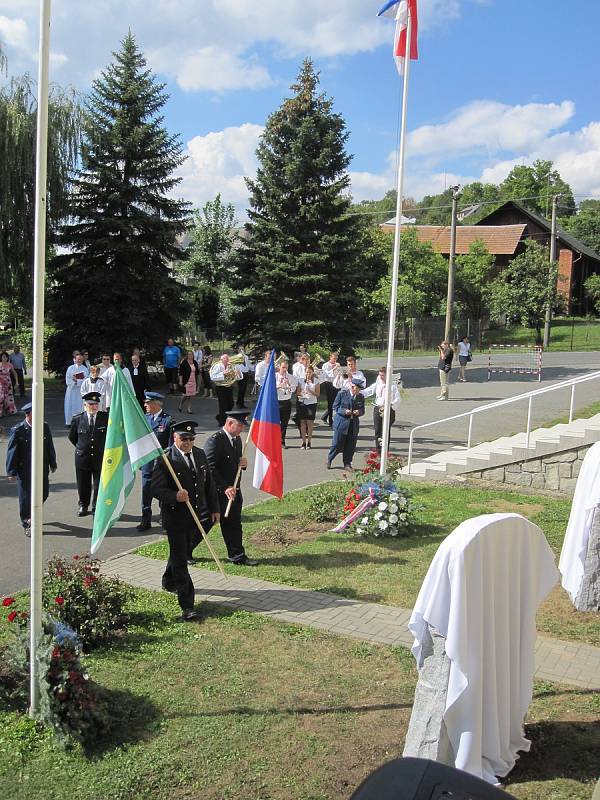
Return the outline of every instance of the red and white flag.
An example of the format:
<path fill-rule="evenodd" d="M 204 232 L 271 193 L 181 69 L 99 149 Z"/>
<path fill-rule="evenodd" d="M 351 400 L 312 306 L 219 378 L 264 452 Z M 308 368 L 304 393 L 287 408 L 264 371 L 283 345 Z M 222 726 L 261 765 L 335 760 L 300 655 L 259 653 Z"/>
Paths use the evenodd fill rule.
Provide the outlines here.
<path fill-rule="evenodd" d="M 399 73 L 404 74 L 404 64 L 408 51 L 410 59 L 414 60 L 418 59 L 418 25 L 417 0 L 388 0 L 380 10 L 377 16 L 383 16 L 395 18 L 396 24 L 393 53 Z M 407 36 L 408 18 L 409 12 L 411 17 L 411 36 L 409 46 L 407 49 Z"/>

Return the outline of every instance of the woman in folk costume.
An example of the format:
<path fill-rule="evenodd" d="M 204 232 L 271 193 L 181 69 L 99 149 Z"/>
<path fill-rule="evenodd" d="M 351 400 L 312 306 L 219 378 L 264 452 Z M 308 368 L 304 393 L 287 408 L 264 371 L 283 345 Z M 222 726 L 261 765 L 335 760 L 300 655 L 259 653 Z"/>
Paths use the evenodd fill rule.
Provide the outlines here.
<path fill-rule="evenodd" d="M 75 361 L 67 370 L 65 378 L 66 390 L 64 404 L 65 424 L 69 427 L 73 416 L 82 412 L 83 408 L 83 401 L 81 392 L 81 388 L 84 380 L 89 377 L 89 372 L 83 361 L 83 356 L 78 352 L 75 357 Z"/>
<path fill-rule="evenodd" d="M 186 413 L 192 414 L 192 398 L 196 396 L 198 391 L 198 387 L 199 367 L 194 357 L 193 351 L 188 351 L 185 359 L 182 360 L 179 367 L 179 384 L 182 389 L 184 395 L 180 402 L 178 411 L 182 412 L 184 401 L 187 401 Z"/>
<path fill-rule="evenodd" d="M 17 410 L 14 400 L 13 385 L 13 376 L 16 382 L 16 373 L 14 368 L 10 361 L 8 352 L 4 351 L 0 354 L 0 417 L 16 414 Z"/>
<path fill-rule="evenodd" d="M 296 415 L 302 440 L 301 449 L 311 449 L 311 440 L 314 427 L 318 400 L 320 392 L 320 386 L 313 367 L 309 364 L 305 369 L 305 374 L 303 379 L 299 379 L 299 384 L 297 398 Z"/>

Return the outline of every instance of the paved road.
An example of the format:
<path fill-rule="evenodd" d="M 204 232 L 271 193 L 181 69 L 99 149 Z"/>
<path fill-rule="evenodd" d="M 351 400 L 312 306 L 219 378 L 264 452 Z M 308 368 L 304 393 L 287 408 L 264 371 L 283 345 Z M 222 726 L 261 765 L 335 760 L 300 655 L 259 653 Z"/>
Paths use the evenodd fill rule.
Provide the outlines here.
<path fill-rule="evenodd" d="M 512 396 L 543 386 L 600 369 L 600 353 L 550 353 L 546 357 L 542 384 L 527 376 L 498 376 L 494 381 L 487 382 L 487 360 L 476 356 L 468 372 L 469 383 L 452 383 L 449 402 L 436 401 L 438 375 L 431 358 L 409 358 L 395 364 L 402 369 L 406 393 L 393 433 L 392 450 L 406 455 L 410 428 L 414 425 L 458 414 L 493 400 Z M 72 447 L 66 438 L 62 409 L 62 395 L 54 393 L 47 396 L 47 419 L 54 433 L 59 467 L 52 479 L 51 494 L 44 508 L 44 554 L 47 558 L 53 553 L 68 555 L 84 552 L 89 546 L 91 531 L 91 517 L 80 519 L 76 516 L 77 498 L 75 490 Z M 23 535 L 19 522 L 15 487 L 2 475 L 0 479 L 0 546 L 3 557 L 0 566 L 0 594 L 28 587 L 29 579 L 29 541 Z M 314 435 L 312 451 L 302 451 L 293 436 L 288 437 L 292 446 L 285 453 L 285 487 L 287 491 L 341 475 L 341 464 L 329 473 L 325 467 L 327 450 L 331 441 L 330 430 L 320 423 Z M 111 531 L 100 548 L 99 557 L 106 558 L 157 538 L 160 533 L 158 526 L 148 533 L 140 534 L 134 529 L 138 521 L 140 490 L 137 486 L 131 494 L 122 519 Z M 526 402 L 507 410 L 482 415 L 473 428 L 475 440 L 483 440 L 517 432 L 526 422 Z M 430 431 L 418 443 L 417 454 L 424 455 L 434 450 L 465 443 L 467 422 L 459 421 Z M 569 391 L 541 396 L 534 409 L 534 422 L 551 420 L 568 409 Z M 199 422 L 200 444 L 215 428 L 216 399 L 197 399 L 195 404 L 199 412 L 193 416 Z M 373 432 L 368 409 L 362 426 L 356 463 L 361 464 L 361 454 L 372 448 Z M 577 391 L 576 407 L 586 406 L 598 398 L 598 381 L 582 385 Z M 4 466 L 7 431 L 19 418 L 0 419 L 0 458 Z M 246 475 L 242 481 L 246 503 L 265 497 L 249 486 L 250 480 Z M 362 369 L 377 369 L 382 360 L 374 358 L 361 361 Z M 176 398 L 167 398 L 167 409 L 176 413 Z"/>

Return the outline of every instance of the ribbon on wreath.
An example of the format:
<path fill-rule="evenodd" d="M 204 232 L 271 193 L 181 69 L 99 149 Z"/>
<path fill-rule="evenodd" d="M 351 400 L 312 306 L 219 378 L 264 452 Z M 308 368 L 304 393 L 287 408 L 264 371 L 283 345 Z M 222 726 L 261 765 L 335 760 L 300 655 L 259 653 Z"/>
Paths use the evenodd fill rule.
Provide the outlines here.
<path fill-rule="evenodd" d="M 349 526 L 365 512 L 370 508 L 379 502 L 376 497 L 374 488 L 369 487 L 369 493 L 350 514 L 346 517 L 334 528 L 330 531 L 336 533 L 344 530 Z"/>

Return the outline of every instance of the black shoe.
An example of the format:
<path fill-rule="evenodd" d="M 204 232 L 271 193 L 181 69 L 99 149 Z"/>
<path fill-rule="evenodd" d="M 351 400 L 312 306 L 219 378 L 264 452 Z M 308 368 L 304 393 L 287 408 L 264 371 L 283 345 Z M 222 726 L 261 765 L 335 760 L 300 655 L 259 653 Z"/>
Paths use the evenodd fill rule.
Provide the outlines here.
<path fill-rule="evenodd" d="M 193 621 L 199 621 L 201 617 L 200 613 L 193 609 L 187 609 L 182 612 L 181 617 L 182 621 L 188 622 Z"/>
<path fill-rule="evenodd" d="M 321 421 L 325 423 L 328 419 L 328 413 L 326 413 L 321 416 Z"/>
<path fill-rule="evenodd" d="M 28 520 L 23 523 L 23 525 L 24 535 L 28 538 L 32 537 L 31 536 L 31 522 L 32 521 Z"/>
<path fill-rule="evenodd" d="M 351 472 L 355 470 L 354 469 L 351 464 L 344 464 L 344 469 Z"/>
<path fill-rule="evenodd" d="M 282 449 L 288 449 L 288 447 L 286 443 L 284 442 L 286 441 L 282 441 Z"/>
<path fill-rule="evenodd" d="M 192 557 L 190 557 L 187 559 L 187 563 L 189 566 L 193 566 L 196 564 L 200 561 L 200 559 Z"/>
<path fill-rule="evenodd" d="M 332 468 L 332 463 L 331 461 L 327 461 L 326 469 L 331 470 Z"/>
<path fill-rule="evenodd" d="M 148 531 L 151 527 L 151 521 L 146 519 L 142 519 L 142 520 L 137 526 L 137 530 L 141 532 Z"/>
<path fill-rule="evenodd" d="M 232 561 L 230 562 L 236 565 L 251 566 L 256 566 L 260 563 L 256 560 L 251 558 L 246 555 L 244 555 L 241 559 Z"/>
<path fill-rule="evenodd" d="M 83 505 L 84 504 L 79 504 L 77 516 L 80 517 L 84 517 L 88 515 L 88 508 Z"/>
<path fill-rule="evenodd" d="M 306 444 L 307 443 L 303 442 L 301 444 L 301 449 L 306 449 Z"/>

